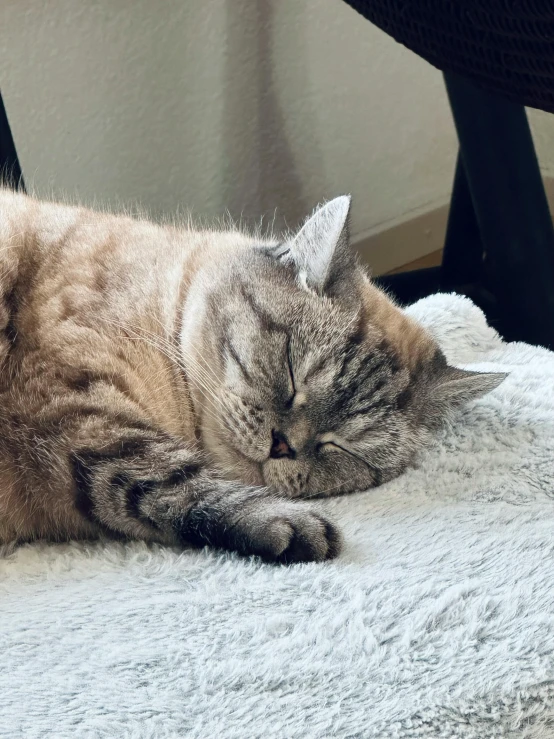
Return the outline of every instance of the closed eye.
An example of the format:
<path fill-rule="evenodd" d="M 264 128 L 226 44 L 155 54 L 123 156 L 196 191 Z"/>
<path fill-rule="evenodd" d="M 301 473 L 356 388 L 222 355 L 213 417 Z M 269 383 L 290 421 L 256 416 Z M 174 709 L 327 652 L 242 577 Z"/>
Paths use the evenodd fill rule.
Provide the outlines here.
<path fill-rule="evenodd" d="M 339 444 L 334 441 L 325 441 L 318 444 L 316 450 L 319 451 L 326 448 L 331 449 L 345 453 L 361 462 L 367 466 L 372 472 L 375 472 L 375 468 L 367 462 L 364 458 L 347 448 Z"/>
<path fill-rule="evenodd" d="M 286 355 L 290 384 L 292 392 L 286 403 L 287 409 L 291 408 L 294 402 L 296 394 L 296 387 L 295 383 L 290 350 L 290 338 L 287 338 L 286 349 Z"/>

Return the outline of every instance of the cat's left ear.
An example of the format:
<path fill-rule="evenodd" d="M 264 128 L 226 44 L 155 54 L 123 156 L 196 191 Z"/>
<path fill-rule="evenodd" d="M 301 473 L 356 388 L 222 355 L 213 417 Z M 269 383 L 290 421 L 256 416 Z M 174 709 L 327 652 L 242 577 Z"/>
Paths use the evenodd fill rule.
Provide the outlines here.
<path fill-rule="evenodd" d="M 295 236 L 280 248 L 282 262 L 295 265 L 300 283 L 320 295 L 332 295 L 340 292 L 341 284 L 355 265 L 355 258 L 350 249 L 348 222 L 351 200 L 350 196 L 340 196 L 326 203 L 314 211 Z"/>
<path fill-rule="evenodd" d="M 470 371 L 447 366 L 441 375 L 435 386 L 433 396 L 434 402 L 450 408 L 462 405 L 484 395 L 498 387 L 507 377 L 507 373 L 486 373 Z"/>
<path fill-rule="evenodd" d="M 421 423 L 429 428 L 434 429 L 440 426 L 445 418 L 450 416 L 454 410 L 484 395 L 498 387 L 508 375 L 504 373 L 485 373 L 464 370 L 449 366 L 444 362 L 439 372 L 435 373 L 430 368 L 421 378 L 423 385 L 422 391 L 416 391 L 410 396 L 415 412 Z"/>

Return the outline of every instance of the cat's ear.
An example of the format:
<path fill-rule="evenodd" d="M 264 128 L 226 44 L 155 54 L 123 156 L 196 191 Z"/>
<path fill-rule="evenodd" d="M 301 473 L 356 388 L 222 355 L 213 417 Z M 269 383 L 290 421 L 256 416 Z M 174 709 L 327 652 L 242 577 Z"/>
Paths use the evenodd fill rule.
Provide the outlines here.
<path fill-rule="evenodd" d="M 310 290 L 322 295 L 331 295 L 336 291 L 344 277 L 355 266 L 355 260 L 349 246 L 348 220 L 351 200 L 349 196 L 340 196 L 326 203 L 314 211 L 297 233 L 281 249 L 281 260 L 287 264 L 294 264 L 300 283 Z"/>
<path fill-rule="evenodd" d="M 484 373 L 464 370 L 448 366 L 440 374 L 433 388 L 433 400 L 437 405 L 448 408 L 456 407 L 482 396 L 498 387 L 508 375 L 504 373 Z"/>
<path fill-rule="evenodd" d="M 500 385 L 507 376 L 505 373 L 485 373 L 469 371 L 447 366 L 443 358 L 439 371 L 434 371 L 430 368 L 422 373 L 420 380 L 421 386 L 414 388 L 414 392 L 408 395 L 413 411 L 421 424 L 431 429 L 435 429 L 441 426 L 445 418 L 449 417 L 455 409 L 490 392 Z"/>

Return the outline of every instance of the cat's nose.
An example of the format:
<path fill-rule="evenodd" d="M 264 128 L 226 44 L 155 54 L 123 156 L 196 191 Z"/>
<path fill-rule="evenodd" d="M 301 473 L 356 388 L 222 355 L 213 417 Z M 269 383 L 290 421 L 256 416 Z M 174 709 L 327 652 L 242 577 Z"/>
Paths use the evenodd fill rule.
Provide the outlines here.
<path fill-rule="evenodd" d="M 287 458 L 294 459 L 296 456 L 296 452 L 290 445 L 285 435 L 277 431 L 273 430 L 272 433 L 272 445 L 270 451 L 270 458 Z"/>

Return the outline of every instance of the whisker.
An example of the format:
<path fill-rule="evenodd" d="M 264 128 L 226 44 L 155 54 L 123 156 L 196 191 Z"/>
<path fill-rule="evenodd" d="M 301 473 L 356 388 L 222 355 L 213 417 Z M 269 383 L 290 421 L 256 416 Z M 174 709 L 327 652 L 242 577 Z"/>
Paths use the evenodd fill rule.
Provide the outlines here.
<path fill-rule="evenodd" d="M 104 317 L 103 320 L 107 323 L 119 328 L 126 332 L 130 332 L 134 334 L 133 336 L 125 336 L 124 338 L 128 340 L 138 340 L 143 341 L 161 353 L 182 370 L 186 370 L 176 352 L 174 348 L 167 342 L 165 342 L 158 336 L 141 327 L 136 327 L 129 323 L 123 323 L 116 320 Z M 220 398 L 216 398 L 214 391 L 215 389 L 215 383 L 211 388 L 203 377 L 199 377 L 196 382 L 199 391 L 207 402 L 211 407 L 211 411 L 205 409 L 207 413 L 209 412 L 212 419 L 218 421 L 218 417 L 216 414 L 221 410 L 215 400 L 216 400 L 227 409 L 224 401 Z"/>

